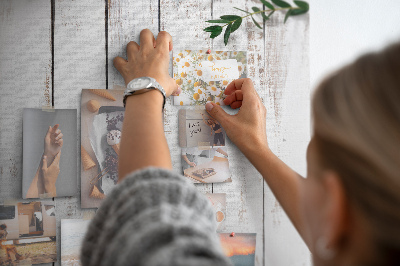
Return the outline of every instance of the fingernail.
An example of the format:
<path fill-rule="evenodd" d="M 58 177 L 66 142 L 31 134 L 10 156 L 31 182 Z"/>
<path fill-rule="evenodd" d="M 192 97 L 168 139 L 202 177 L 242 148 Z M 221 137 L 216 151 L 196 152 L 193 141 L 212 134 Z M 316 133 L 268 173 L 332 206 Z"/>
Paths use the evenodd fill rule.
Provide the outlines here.
<path fill-rule="evenodd" d="M 178 85 L 177 95 L 178 93 L 179 95 L 182 91 L 181 86 Z"/>
<path fill-rule="evenodd" d="M 44 159 L 47 159 L 47 156 L 43 156 Z"/>
<path fill-rule="evenodd" d="M 207 102 L 205 106 L 205 107 L 207 111 L 211 111 L 213 108 L 214 107 L 212 103 L 211 102 Z"/>

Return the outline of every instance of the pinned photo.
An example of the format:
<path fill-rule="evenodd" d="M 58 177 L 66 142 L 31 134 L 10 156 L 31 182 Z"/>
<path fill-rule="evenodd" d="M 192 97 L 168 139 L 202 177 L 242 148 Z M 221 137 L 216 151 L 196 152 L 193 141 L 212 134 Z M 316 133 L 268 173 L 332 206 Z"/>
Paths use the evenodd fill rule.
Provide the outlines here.
<path fill-rule="evenodd" d="M 224 230 L 226 215 L 226 194 L 224 193 L 207 193 L 206 196 L 210 201 L 215 211 L 215 216 L 217 224 L 217 231 L 221 231 Z"/>
<path fill-rule="evenodd" d="M 225 146 L 226 139 L 226 135 L 224 130 L 218 121 L 211 117 L 204 109 L 198 110 L 181 109 L 178 113 L 179 117 L 179 146 L 184 147 L 221 146 Z"/>
<path fill-rule="evenodd" d="M 247 56 L 246 51 L 212 51 L 208 54 L 206 50 L 179 50 L 174 52 L 173 59 L 173 74 L 177 84 L 181 86 L 182 91 L 178 96 L 174 96 L 174 105 L 205 105 L 207 101 L 211 101 L 224 106 L 223 100 L 225 97 L 224 92 L 227 85 L 233 80 L 246 77 Z"/>
<path fill-rule="evenodd" d="M 123 90 L 83 89 L 81 101 L 81 205 L 82 208 L 98 208 L 105 197 L 116 186 L 118 179 L 118 162 L 122 125 L 124 117 L 124 109 L 122 101 L 123 95 Z"/>
<path fill-rule="evenodd" d="M 77 111 L 70 109 L 56 109 L 47 111 L 40 109 L 24 109 L 23 116 L 23 180 L 22 189 L 23 193 L 22 198 L 48 198 L 68 196 L 75 196 L 77 193 L 77 159 L 76 161 L 77 147 L 76 143 L 77 137 Z"/>
<path fill-rule="evenodd" d="M 238 266 L 255 266 L 255 257 L 256 237 L 255 233 L 221 233 L 219 234 L 221 245 L 225 255 L 230 259 L 233 265 Z"/>
<path fill-rule="evenodd" d="M 26 203 L 18 203 L 10 205 L 0 205 L 0 247 L 2 252 L 0 254 L 0 265 L 24 265 L 48 263 L 55 262 L 57 258 L 56 233 L 56 225 L 55 208 L 53 202 L 30 202 Z"/>
<path fill-rule="evenodd" d="M 61 264 L 67 266 L 77 266 L 81 265 L 80 256 L 80 252 L 82 244 L 84 238 L 91 220 L 77 219 L 62 219 L 61 222 Z"/>
<path fill-rule="evenodd" d="M 199 147 L 183 148 L 181 153 L 182 161 L 182 167 L 184 175 L 185 176 L 195 183 L 210 183 L 231 182 L 229 170 L 228 154 L 225 147 L 207 147 L 201 148 Z"/>

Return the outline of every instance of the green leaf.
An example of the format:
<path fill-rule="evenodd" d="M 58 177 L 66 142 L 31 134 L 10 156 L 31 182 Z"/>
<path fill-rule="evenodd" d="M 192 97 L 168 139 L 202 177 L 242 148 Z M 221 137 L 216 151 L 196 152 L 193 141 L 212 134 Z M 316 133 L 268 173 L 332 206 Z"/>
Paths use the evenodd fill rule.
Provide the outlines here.
<path fill-rule="evenodd" d="M 231 32 L 231 28 L 232 24 L 229 24 L 226 29 L 224 35 L 224 42 L 225 46 L 227 45 L 229 37 Z"/>
<path fill-rule="evenodd" d="M 266 14 L 265 16 L 265 12 L 262 12 L 261 15 L 262 16 L 264 21 L 268 20 L 269 18 Z"/>
<path fill-rule="evenodd" d="M 244 12 L 248 14 L 250 14 L 250 12 L 244 10 L 236 7 L 233 7 L 236 9 Z"/>
<path fill-rule="evenodd" d="M 280 0 L 271 0 L 274 4 L 282 8 L 290 8 L 291 6 L 290 4 L 284 1 Z"/>
<path fill-rule="evenodd" d="M 235 15 L 225 15 L 220 17 L 220 18 L 224 20 L 230 21 L 230 22 L 242 17 Z"/>
<path fill-rule="evenodd" d="M 232 25 L 231 29 L 231 33 L 237 30 L 240 26 L 242 22 L 242 18 L 240 18 L 236 20 Z"/>
<path fill-rule="evenodd" d="M 308 11 L 309 9 L 309 4 L 307 2 L 298 0 L 295 0 L 294 3 L 302 10 Z"/>
<path fill-rule="evenodd" d="M 275 7 L 270 3 L 264 0 L 260 0 L 263 5 L 267 7 L 267 8 L 271 10 L 275 10 Z"/>
<path fill-rule="evenodd" d="M 262 29 L 262 28 L 259 24 L 253 17 L 252 15 L 251 17 L 254 23 L 258 28 Z"/>
<path fill-rule="evenodd" d="M 212 32 L 211 33 L 210 38 L 212 38 L 212 39 L 220 35 L 222 31 L 222 27 L 219 28 L 219 29 Z"/>
<path fill-rule="evenodd" d="M 267 15 L 268 19 L 269 19 L 275 11 L 274 9 L 272 12 L 270 12 L 268 16 Z"/>
<path fill-rule="evenodd" d="M 219 20 L 209 20 L 205 22 L 212 23 L 229 23 L 230 21 L 225 20 L 221 19 Z"/>
<path fill-rule="evenodd" d="M 286 14 L 284 19 L 284 23 L 286 23 L 287 20 L 291 14 L 292 10 L 288 10 Z"/>
<path fill-rule="evenodd" d="M 291 13 L 291 16 L 294 16 L 303 14 L 308 12 L 307 10 L 299 9 L 293 9 Z"/>
<path fill-rule="evenodd" d="M 217 31 L 221 29 L 222 31 L 222 27 L 220 26 L 211 26 L 209 27 L 208 27 L 204 29 L 203 30 L 207 32 L 212 32 Z"/>
<path fill-rule="evenodd" d="M 257 7 L 252 7 L 252 10 L 255 12 L 260 12 L 261 10 Z"/>

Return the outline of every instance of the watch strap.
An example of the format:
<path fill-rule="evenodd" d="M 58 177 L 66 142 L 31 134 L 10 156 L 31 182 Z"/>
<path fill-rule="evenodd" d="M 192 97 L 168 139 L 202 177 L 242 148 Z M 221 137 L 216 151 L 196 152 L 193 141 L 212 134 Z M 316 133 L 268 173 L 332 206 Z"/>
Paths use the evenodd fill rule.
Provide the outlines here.
<path fill-rule="evenodd" d="M 126 99 L 127 97 L 135 94 L 136 92 L 144 90 L 158 90 L 163 96 L 163 104 L 162 108 L 163 110 L 165 105 L 166 99 L 166 93 L 162 86 L 157 82 L 154 78 L 148 77 L 151 81 L 151 85 L 150 86 L 139 90 L 135 90 L 135 91 L 130 90 L 130 84 L 136 79 L 134 79 L 128 83 L 127 88 L 124 93 L 123 102 L 124 108 L 126 104 Z"/>

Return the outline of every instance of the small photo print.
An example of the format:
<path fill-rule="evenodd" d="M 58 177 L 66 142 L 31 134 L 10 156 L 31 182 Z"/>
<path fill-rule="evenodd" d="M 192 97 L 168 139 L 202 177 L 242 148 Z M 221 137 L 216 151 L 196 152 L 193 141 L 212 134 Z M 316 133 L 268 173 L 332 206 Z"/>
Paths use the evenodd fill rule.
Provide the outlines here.
<path fill-rule="evenodd" d="M 38 202 L 18 203 L 0 206 L 0 247 L 2 252 L 0 254 L 0 265 L 24 265 L 48 263 L 55 262 L 57 259 L 56 234 L 56 226 L 55 207 L 53 202 Z"/>
<path fill-rule="evenodd" d="M 75 219 L 62 219 L 61 222 L 61 264 L 67 266 L 81 266 L 80 256 L 80 252 L 82 244 L 84 238 L 91 220 Z"/>
<path fill-rule="evenodd" d="M 207 147 L 199 148 L 201 147 L 182 148 L 181 156 L 182 160 L 182 165 L 184 176 L 188 177 L 192 181 L 195 183 L 210 183 L 231 182 L 229 170 L 228 154 L 226 148 L 222 146 L 218 147 Z"/>
<path fill-rule="evenodd" d="M 208 54 L 206 50 L 176 50 L 173 56 L 173 74 L 177 84 L 181 86 L 182 92 L 178 96 L 174 96 L 174 105 L 205 105 L 207 101 L 212 101 L 223 106 L 223 99 L 225 98 L 224 91 L 229 83 L 233 80 L 246 77 L 247 57 L 246 51 L 212 51 Z"/>
<path fill-rule="evenodd" d="M 81 208 L 98 208 L 105 197 L 116 186 L 118 179 L 118 161 L 121 135 L 122 125 L 124 117 L 123 96 L 123 90 L 115 89 L 111 90 L 97 89 L 83 89 L 81 101 L 81 201 Z"/>
<path fill-rule="evenodd" d="M 224 130 L 218 121 L 213 118 L 202 108 L 202 109 L 191 110 L 187 109 L 182 109 L 178 111 L 179 119 L 179 145 L 182 147 L 215 146 L 225 146 L 226 139 L 226 135 Z"/>
<path fill-rule="evenodd" d="M 227 233 L 220 233 L 219 235 L 222 248 L 225 254 L 231 261 L 233 265 L 238 266 L 255 266 L 255 257 L 256 237 L 256 233 L 235 233 L 234 235 Z"/>
<path fill-rule="evenodd" d="M 207 193 L 206 196 L 210 201 L 215 211 L 215 216 L 217 224 L 217 231 L 219 231 L 224 230 L 226 215 L 226 194 L 224 193 Z"/>
<path fill-rule="evenodd" d="M 48 198 L 70 196 L 74 196 L 78 193 L 77 188 L 77 161 L 76 157 L 77 151 L 77 110 L 69 109 L 57 109 L 53 110 L 31 109 L 24 109 L 23 116 L 23 180 L 22 189 L 23 193 L 22 198 L 26 199 L 31 198 Z"/>

